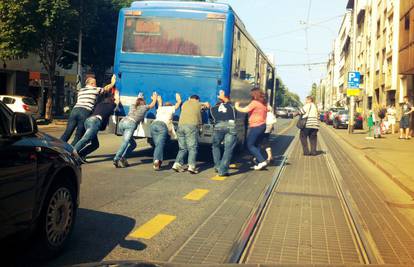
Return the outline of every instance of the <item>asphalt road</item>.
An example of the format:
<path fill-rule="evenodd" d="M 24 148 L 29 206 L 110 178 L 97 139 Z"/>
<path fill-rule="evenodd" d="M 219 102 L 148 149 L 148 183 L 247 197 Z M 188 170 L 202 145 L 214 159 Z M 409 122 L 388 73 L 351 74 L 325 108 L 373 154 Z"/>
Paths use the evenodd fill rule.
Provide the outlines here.
<path fill-rule="evenodd" d="M 196 175 L 172 172 L 171 168 L 175 155 L 175 151 L 169 151 L 161 171 L 155 172 L 152 168 L 152 149 L 141 139 L 138 147 L 129 160 L 131 167 L 117 170 L 112 164 L 112 159 L 121 142 L 121 138 L 110 134 L 101 134 L 99 138 L 101 147 L 88 158 L 89 163 L 82 166 L 81 202 L 73 235 L 68 246 L 61 255 L 50 261 L 37 263 L 42 266 L 61 266 L 108 260 L 168 260 L 171 256 L 233 191 L 241 181 L 254 172 L 251 168 L 250 157 L 244 153 L 236 154 L 234 161 L 238 167 L 231 170 L 232 175 L 223 181 L 214 180 L 215 174 L 212 168 L 211 148 L 200 148 L 198 166 L 202 172 Z M 278 142 L 289 143 L 293 138 L 294 131 L 292 120 L 278 119 L 277 132 L 287 132 L 289 127 L 293 132 L 289 134 L 290 138 L 280 138 Z M 62 133 L 63 128 L 50 128 L 44 131 L 58 138 Z M 271 178 L 273 172 L 269 171 L 261 174 Z"/>

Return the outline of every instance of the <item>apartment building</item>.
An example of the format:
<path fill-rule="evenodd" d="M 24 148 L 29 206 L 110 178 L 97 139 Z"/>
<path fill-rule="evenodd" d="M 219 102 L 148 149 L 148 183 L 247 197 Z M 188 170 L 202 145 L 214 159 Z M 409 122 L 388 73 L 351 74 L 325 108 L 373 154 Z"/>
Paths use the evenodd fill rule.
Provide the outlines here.
<path fill-rule="evenodd" d="M 365 114 L 369 109 L 378 109 L 383 106 L 394 105 L 398 107 L 404 94 L 414 97 L 412 90 L 414 84 L 413 80 L 414 70 L 414 0 L 349 0 L 346 7 L 347 11 L 340 29 L 337 40 L 340 44 L 341 52 L 339 66 L 339 92 L 345 95 L 347 86 L 346 79 L 349 71 L 359 71 L 361 75 L 361 93 L 356 99 L 356 110 Z M 341 100 L 341 104 L 345 105 L 350 102 Z M 331 77 L 327 68 L 327 79 Z"/>

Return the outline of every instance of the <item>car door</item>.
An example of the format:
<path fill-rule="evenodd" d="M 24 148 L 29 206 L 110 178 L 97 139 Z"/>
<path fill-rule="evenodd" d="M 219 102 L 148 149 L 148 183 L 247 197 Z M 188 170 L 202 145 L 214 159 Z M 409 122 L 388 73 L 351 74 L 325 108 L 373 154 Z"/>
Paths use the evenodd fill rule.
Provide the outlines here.
<path fill-rule="evenodd" d="M 37 161 L 35 148 L 27 138 L 23 137 L 9 137 L 10 114 L 0 102 L 0 238 L 14 232 L 22 229 L 30 223 L 35 202 L 35 194 L 37 174 Z"/>

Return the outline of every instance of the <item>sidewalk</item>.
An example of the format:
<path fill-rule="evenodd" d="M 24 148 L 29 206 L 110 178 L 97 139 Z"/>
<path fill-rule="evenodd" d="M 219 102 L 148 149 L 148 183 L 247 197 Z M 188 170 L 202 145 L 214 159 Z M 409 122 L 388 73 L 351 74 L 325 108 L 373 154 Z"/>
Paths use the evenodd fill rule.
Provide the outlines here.
<path fill-rule="evenodd" d="M 398 140 L 398 134 L 388 134 L 379 139 L 369 140 L 366 139 L 367 131 L 363 130 L 355 130 L 353 134 L 348 134 L 347 130 L 334 129 L 330 127 L 324 126 L 325 127 L 333 132 L 353 147 L 361 151 L 367 159 L 375 165 L 390 178 L 400 187 L 414 198 L 414 139 L 408 140 Z"/>

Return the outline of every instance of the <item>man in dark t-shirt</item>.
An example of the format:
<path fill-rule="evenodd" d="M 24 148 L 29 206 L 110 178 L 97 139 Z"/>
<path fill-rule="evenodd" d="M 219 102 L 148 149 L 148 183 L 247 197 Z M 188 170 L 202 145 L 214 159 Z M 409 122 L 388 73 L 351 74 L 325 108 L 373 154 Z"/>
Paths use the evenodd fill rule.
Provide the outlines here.
<path fill-rule="evenodd" d="M 215 106 L 210 109 L 210 113 L 213 119 L 214 123 L 213 141 L 212 148 L 213 157 L 215 169 L 219 176 L 225 176 L 229 175 L 228 171 L 234 148 L 237 142 L 237 135 L 235 122 L 236 118 L 235 108 L 231 105 L 230 100 L 225 94 L 224 91 L 221 90 L 218 97 L 219 101 Z M 224 143 L 224 150 L 223 155 L 221 155 L 221 143 Z"/>
<path fill-rule="evenodd" d="M 113 115 L 114 110 L 118 101 L 118 95 L 116 94 L 106 93 L 102 101 L 96 105 L 95 109 L 90 117 L 86 119 L 85 124 L 86 132 L 74 147 L 80 156 L 83 163 L 86 163 L 85 158 L 86 156 L 94 151 L 99 148 L 98 132 L 105 129 L 109 121 L 110 116 Z"/>

